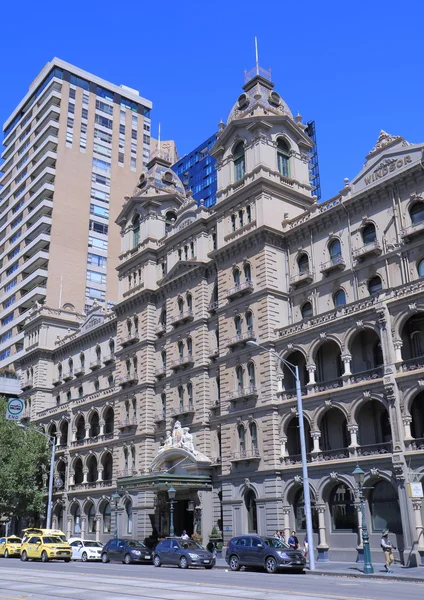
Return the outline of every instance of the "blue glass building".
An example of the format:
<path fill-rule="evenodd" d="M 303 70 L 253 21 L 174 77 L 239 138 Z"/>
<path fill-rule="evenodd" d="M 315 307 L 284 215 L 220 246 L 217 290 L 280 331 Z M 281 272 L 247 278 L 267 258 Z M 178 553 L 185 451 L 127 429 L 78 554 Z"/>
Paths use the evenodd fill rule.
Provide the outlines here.
<path fill-rule="evenodd" d="M 210 155 L 210 150 L 216 142 L 217 137 L 215 133 L 203 143 L 175 163 L 172 168 L 180 178 L 187 192 L 191 189 L 194 199 L 199 203 L 202 199 L 206 207 L 212 206 L 216 201 L 217 180 L 216 159 Z"/>

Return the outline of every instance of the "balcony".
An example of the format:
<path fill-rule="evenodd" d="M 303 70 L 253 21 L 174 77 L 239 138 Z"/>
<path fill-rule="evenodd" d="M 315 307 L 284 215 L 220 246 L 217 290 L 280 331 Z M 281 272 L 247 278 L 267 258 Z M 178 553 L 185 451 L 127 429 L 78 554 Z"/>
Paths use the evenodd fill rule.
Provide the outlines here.
<path fill-rule="evenodd" d="M 61 384 L 62 382 L 62 376 L 57 375 L 57 376 L 54 377 L 52 382 L 53 384 L 53 386 L 57 386 Z"/>
<path fill-rule="evenodd" d="M 181 405 L 177 408 L 173 409 L 171 409 L 170 414 L 172 416 L 181 416 L 195 413 L 195 409 L 193 404 L 189 404 L 187 405 Z"/>
<path fill-rule="evenodd" d="M 166 332 L 166 324 L 162 323 L 158 323 L 160 324 L 157 324 L 155 332 L 158 337 L 159 337 L 165 334 Z"/>
<path fill-rule="evenodd" d="M 400 370 L 403 372 L 408 372 L 417 370 L 424 369 L 424 356 L 421 356 L 413 358 L 403 361 L 400 366 Z"/>
<path fill-rule="evenodd" d="M 405 443 L 407 443 L 408 451 L 423 451 L 424 449 L 424 438 L 415 438 Z"/>
<path fill-rule="evenodd" d="M 102 360 L 99 358 L 90 363 L 90 370 L 92 370 L 93 371 L 102 367 Z"/>
<path fill-rule="evenodd" d="M 160 379 L 166 376 L 166 365 L 162 365 L 155 370 L 155 377 L 158 379 Z"/>
<path fill-rule="evenodd" d="M 384 369 L 382 366 L 376 368 L 361 372 L 355 373 L 349 376 L 349 384 L 355 384 L 376 379 L 382 378 L 384 373 Z"/>
<path fill-rule="evenodd" d="M 246 280 L 246 281 L 239 283 L 235 286 L 225 291 L 225 295 L 228 300 L 231 300 L 249 293 L 253 292 L 254 288 L 253 282 L 250 280 Z"/>
<path fill-rule="evenodd" d="M 383 442 L 381 443 L 361 446 L 357 448 L 357 455 L 362 457 L 369 456 L 388 454 L 392 453 L 392 442 Z"/>
<path fill-rule="evenodd" d="M 333 460 L 341 460 L 345 459 L 350 458 L 349 448 L 341 448 L 339 449 L 335 449 L 323 450 L 318 453 L 311 455 L 311 462 L 321 462 Z"/>
<path fill-rule="evenodd" d="M 118 421 L 118 429 L 123 430 L 134 428 L 138 425 L 136 417 L 131 418 L 127 417 L 127 418 Z"/>
<path fill-rule="evenodd" d="M 344 270 L 346 265 L 345 259 L 340 255 L 338 255 L 333 257 L 328 261 L 324 263 L 321 263 L 320 269 L 321 273 L 328 274 L 334 271 Z"/>
<path fill-rule="evenodd" d="M 118 478 L 123 477 L 131 477 L 137 475 L 138 473 L 137 469 L 125 468 L 127 469 L 125 469 L 118 471 Z"/>
<path fill-rule="evenodd" d="M 69 381 L 73 379 L 74 375 L 73 371 L 69 370 L 63 373 L 63 381 Z"/>
<path fill-rule="evenodd" d="M 424 232 L 424 221 L 411 225 L 401 230 L 400 234 L 402 238 L 411 238 Z"/>
<path fill-rule="evenodd" d="M 140 335 L 138 331 L 134 331 L 126 336 L 122 338 L 122 339 L 121 343 L 123 347 L 136 343 L 140 342 Z"/>
<path fill-rule="evenodd" d="M 308 391 L 308 394 L 312 394 L 326 391 L 336 389 L 343 386 L 343 382 L 342 378 L 337 378 L 339 379 L 323 382 L 318 382 L 310 386 L 309 383 L 307 387 Z"/>
<path fill-rule="evenodd" d="M 171 363 L 171 369 L 175 371 L 179 370 L 180 368 L 184 368 L 192 366 L 194 363 L 194 359 L 191 353 L 187 355 L 179 358 Z"/>
<path fill-rule="evenodd" d="M 194 319 L 194 315 L 193 312 L 190 308 L 189 310 L 183 311 L 179 313 L 177 317 L 173 319 L 171 323 L 173 327 L 175 327 L 181 324 L 192 321 Z"/>
<path fill-rule="evenodd" d="M 214 360 L 218 358 L 219 356 L 219 348 L 215 348 L 210 350 L 209 357 L 210 360 Z"/>
<path fill-rule="evenodd" d="M 159 414 L 155 414 L 154 418 L 154 422 L 157 424 L 164 423 L 166 420 L 166 415 L 163 413 L 157 413 Z"/>
<path fill-rule="evenodd" d="M 230 460 L 232 463 L 252 461 L 252 460 L 259 461 L 261 457 L 260 454 L 259 449 L 255 448 L 250 450 L 244 450 L 230 454 Z"/>
<path fill-rule="evenodd" d="M 115 358 L 114 353 L 110 353 L 103 357 L 103 364 L 105 365 L 112 364 L 114 361 L 115 363 Z"/>
<path fill-rule="evenodd" d="M 367 244 L 357 249 L 354 249 L 352 253 L 354 259 L 358 261 L 362 260 L 374 255 L 377 256 L 381 254 L 382 250 L 381 244 L 378 240 L 374 240 L 374 241 Z"/>
<path fill-rule="evenodd" d="M 33 386 L 33 377 L 29 376 L 30 377 L 25 376 L 22 381 L 21 386 L 22 390 L 26 390 L 32 388 Z"/>
<path fill-rule="evenodd" d="M 314 277 L 313 276 L 313 272 L 308 269 L 303 271 L 302 271 L 295 275 L 291 276 L 289 281 L 291 286 L 294 288 L 304 284 L 308 284 L 312 282 Z"/>
<path fill-rule="evenodd" d="M 245 388 L 241 387 L 234 391 L 229 394 L 226 399 L 233 402 L 237 400 L 255 398 L 259 395 L 256 386 L 252 385 Z"/>
<path fill-rule="evenodd" d="M 127 386 L 125 385 L 130 385 L 134 384 L 138 382 L 138 375 L 135 373 L 131 374 L 127 374 L 123 376 L 118 380 L 118 384 L 122 387 Z"/>
<path fill-rule="evenodd" d="M 256 335 L 252 328 L 244 332 L 238 334 L 228 339 L 227 344 L 226 344 L 228 348 L 234 348 L 240 345 L 246 344 L 246 342 L 256 340 Z"/>
<path fill-rule="evenodd" d="M 85 368 L 81 365 L 77 365 L 79 366 L 74 367 L 74 373 L 76 377 L 82 376 L 85 375 Z"/>
<path fill-rule="evenodd" d="M 214 314 L 218 308 L 219 304 L 218 301 L 211 301 L 207 309 L 209 313 Z"/>

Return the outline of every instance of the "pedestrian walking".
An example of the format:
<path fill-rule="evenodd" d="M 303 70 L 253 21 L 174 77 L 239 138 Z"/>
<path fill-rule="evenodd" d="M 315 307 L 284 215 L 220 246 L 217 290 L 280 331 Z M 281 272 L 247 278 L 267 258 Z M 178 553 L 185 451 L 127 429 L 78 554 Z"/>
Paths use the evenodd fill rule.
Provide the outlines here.
<path fill-rule="evenodd" d="M 181 536 L 181 539 L 184 540 L 189 540 L 190 538 L 190 536 L 188 535 L 186 530 L 183 530 L 183 532 Z"/>
<path fill-rule="evenodd" d="M 385 529 L 382 533 L 381 543 L 381 547 L 384 553 L 385 559 L 385 569 L 387 573 L 393 573 L 393 570 L 390 569 L 391 565 L 394 561 L 393 549 L 397 549 L 392 543 L 388 536 L 389 536 L 389 530 Z"/>
<path fill-rule="evenodd" d="M 303 547 L 303 554 L 306 559 L 308 556 L 309 548 L 308 539 L 308 535 L 306 534 L 304 538 Z"/>
<path fill-rule="evenodd" d="M 288 540 L 288 543 L 291 548 L 295 550 L 297 550 L 299 547 L 299 541 L 297 537 L 296 536 L 296 532 L 294 531 L 292 531 L 291 535 Z"/>
<path fill-rule="evenodd" d="M 279 533 L 279 538 L 281 542 L 285 543 L 285 539 L 284 532 L 280 530 Z"/>

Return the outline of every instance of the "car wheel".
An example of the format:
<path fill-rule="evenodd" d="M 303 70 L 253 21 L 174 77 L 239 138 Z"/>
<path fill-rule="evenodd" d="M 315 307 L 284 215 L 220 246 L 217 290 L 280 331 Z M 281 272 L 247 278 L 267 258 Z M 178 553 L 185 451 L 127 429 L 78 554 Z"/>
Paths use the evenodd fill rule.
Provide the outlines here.
<path fill-rule="evenodd" d="M 5 559 L 9 558 L 9 554 L 7 548 L 4 553 L 4 558 L 7 558 Z"/>
<path fill-rule="evenodd" d="M 237 556 L 233 555 L 231 555 L 229 560 L 229 564 L 231 571 L 239 571 L 241 566 L 239 560 Z"/>
<path fill-rule="evenodd" d="M 160 567 L 161 565 L 161 561 L 159 555 L 155 555 L 153 559 L 153 563 L 155 567 Z"/>
<path fill-rule="evenodd" d="M 23 551 L 21 555 L 21 560 L 25 562 L 26 561 L 28 560 L 27 552 L 25 551 Z"/>
<path fill-rule="evenodd" d="M 206 564 L 205 569 L 209 570 L 213 568 L 214 565 L 207 565 Z"/>
<path fill-rule="evenodd" d="M 103 553 L 101 557 L 102 562 L 104 563 L 108 563 L 109 561 L 109 559 L 107 553 Z"/>
<path fill-rule="evenodd" d="M 69 558 L 65 558 L 64 561 L 66 563 L 68 563 L 72 560 Z"/>
<path fill-rule="evenodd" d="M 188 561 L 186 557 L 184 556 L 183 555 L 180 559 L 179 563 L 179 567 L 182 569 L 187 569 L 189 565 L 188 566 Z"/>
<path fill-rule="evenodd" d="M 85 553 L 84 551 L 81 557 L 82 562 L 87 562 L 88 558 L 86 551 Z"/>
<path fill-rule="evenodd" d="M 272 574 L 276 572 L 277 570 L 277 563 L 274 557 L 270 556 L 266 558 L 265 565 L 266 572 Z"/>
<path fill-rule="evenodd" d="M 46 551 L 43 551 L 41 555 L 41 561 L 44 562 L 48 562 L 49 559 L 47 554 Z"/>
<path fill-rule="evenodd" d="M 130 554 L 126 553 L 124 559 L 124 563 L 128 565 L 129 564 L 131 564 L 132 560 Z"/>

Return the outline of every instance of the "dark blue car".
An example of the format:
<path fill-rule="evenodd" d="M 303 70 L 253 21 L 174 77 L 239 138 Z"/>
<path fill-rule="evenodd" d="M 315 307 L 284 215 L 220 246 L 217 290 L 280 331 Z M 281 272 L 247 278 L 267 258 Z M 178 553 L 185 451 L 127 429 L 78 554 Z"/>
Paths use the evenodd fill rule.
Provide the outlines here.
<path fill-rule="evenodd" d="M 269 537 L 262 537 L 255 535 L 245 535 L 232 538 L 228 543 L 225 558 L 227 563 L 232 571 L 238 571 L 242 566 L 247 567 L 262 567 L 269 573 L 275 573 L 278 569 L 289 568 L 298 572 L 302 572 L 306 563 L 305 557 L 300 551 L 291 549 L 288 545 L 277 538 Z"/>

